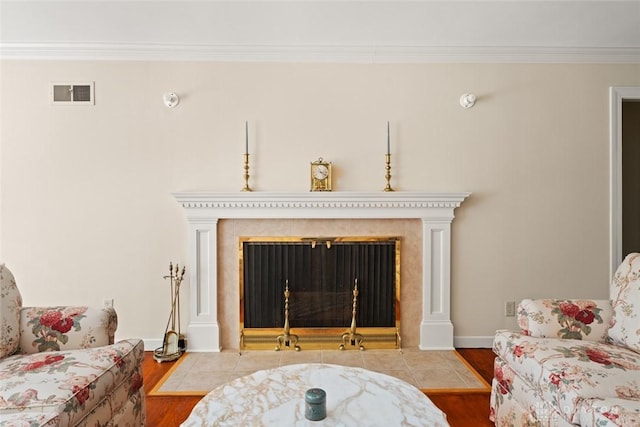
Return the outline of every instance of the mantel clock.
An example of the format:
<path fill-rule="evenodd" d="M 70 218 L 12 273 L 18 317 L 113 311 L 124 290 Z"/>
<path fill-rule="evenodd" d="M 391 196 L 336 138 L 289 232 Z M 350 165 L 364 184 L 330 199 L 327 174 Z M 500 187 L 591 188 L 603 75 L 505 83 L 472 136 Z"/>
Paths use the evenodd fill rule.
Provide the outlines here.
<path fill-rule="evenodd" d="M 311 191 L 332 191 L 331 178 L 331 162 L 325 162 L 321 156 L 317 161 L 311 162 L 311 168 L 310 172 L 311 182 Z"/>

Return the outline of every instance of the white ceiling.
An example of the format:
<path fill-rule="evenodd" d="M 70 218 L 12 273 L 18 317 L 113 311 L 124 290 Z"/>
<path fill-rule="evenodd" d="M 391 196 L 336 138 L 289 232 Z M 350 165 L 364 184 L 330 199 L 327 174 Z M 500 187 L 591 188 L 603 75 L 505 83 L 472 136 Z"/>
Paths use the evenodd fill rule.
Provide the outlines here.
<path fill-rule="evenodd" d="M 640 63 L 640 0 L 630 1 L 471 1 L 329 0 L 179 1 L 146 0 L 142 1 L 60 1 L 0 0 L 0 59 L 114 59 L 161 60 L 304 61 L 371 62 L 615 62 Z"/>

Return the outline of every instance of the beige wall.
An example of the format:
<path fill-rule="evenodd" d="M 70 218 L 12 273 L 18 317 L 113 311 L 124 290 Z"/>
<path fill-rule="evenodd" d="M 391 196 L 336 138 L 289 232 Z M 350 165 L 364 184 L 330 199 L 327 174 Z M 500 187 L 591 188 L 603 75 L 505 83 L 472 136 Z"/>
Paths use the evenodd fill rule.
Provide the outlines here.
<path fill-rule="evenodd" d="M 169 311 L 168 282 L 162 279 L 170 262 L 187 263 L 187 225 L 184 213 L 169 193 L 192 190 L 237 191 L 242 187 L 242 158 L 245 119 L 250 123 L 252 186 L 258 191 L 308 191 L 308 163 L 321 155 L 335 164 L 335 191 L 375 191 L 383 188 L 387 120 L 392 121 L 393 187 L 407 191 L 472 191 L 472 195 L 457 211 L 453 226 L 452 315 L 456 337 L 487 337 L 497 328 L 516 327 L 513 319 L 503 317 L 503 301 L 532 297 L 606 297 L 609 278 L 609 191 L 608 90 L 611 85 L 640 85 L 640 65 L 512 65 L 452 64 L 396 65 L 96 62 L 6 62 L 1 63 L 1 257 L 16 274 L 26 304 L 101 304 L 104 298 L 114 298 L 120 318 L 118 337 L 161 338 Z M 96 105 L 91 107 L 49 105 L 50 81 L 95 81 Z M 183 99 L 176 109 L 167 109 L 162 102 L 163 92 L 176 91 Z M 466 111 L 458 105 L 458 97 L 468 91 L 479 96 L 475 107 Z M 188 306 L 182 305 L 183 318 L 188 319 Z"/>

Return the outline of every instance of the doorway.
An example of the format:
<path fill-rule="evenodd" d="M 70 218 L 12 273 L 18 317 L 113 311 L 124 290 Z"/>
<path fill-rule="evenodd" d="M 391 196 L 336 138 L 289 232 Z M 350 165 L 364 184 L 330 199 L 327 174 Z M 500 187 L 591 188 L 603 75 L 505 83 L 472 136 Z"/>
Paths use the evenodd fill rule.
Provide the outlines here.
<path fill-rule="evenodd" d="M 622 115 L 622 231 L 622 256 L 632 252 L 640 252 L 640 127 L 640 100 L 623 100 Z"/>
<path fill-rule="evenodd" d="M 610 276 L 612 276 L 626 254 L 633 251 L 640 251 L 640 229 L 638 225 L 640 216 L 640 187 L 637 183 L 639 179 L 636 166 L 640 160 L 640 95 L 640 87 L 611 87 L 610 92 L 610 138 L 611 184 L 610 195 L 611 199 L 610 230 Z"/>

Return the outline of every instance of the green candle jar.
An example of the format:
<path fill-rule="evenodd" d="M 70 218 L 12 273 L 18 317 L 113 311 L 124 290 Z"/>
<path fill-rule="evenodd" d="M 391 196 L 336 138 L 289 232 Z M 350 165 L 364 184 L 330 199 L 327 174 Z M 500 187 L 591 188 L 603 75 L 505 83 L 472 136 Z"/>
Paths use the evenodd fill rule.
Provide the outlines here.
<path fill-rule="evenodd" d="M 312 421 L 318 421 L 323 420 L 326 416 L 326 393 L 323 389 L 317 388 L 310 388 L 305 393 L 305 418 Z"/>

